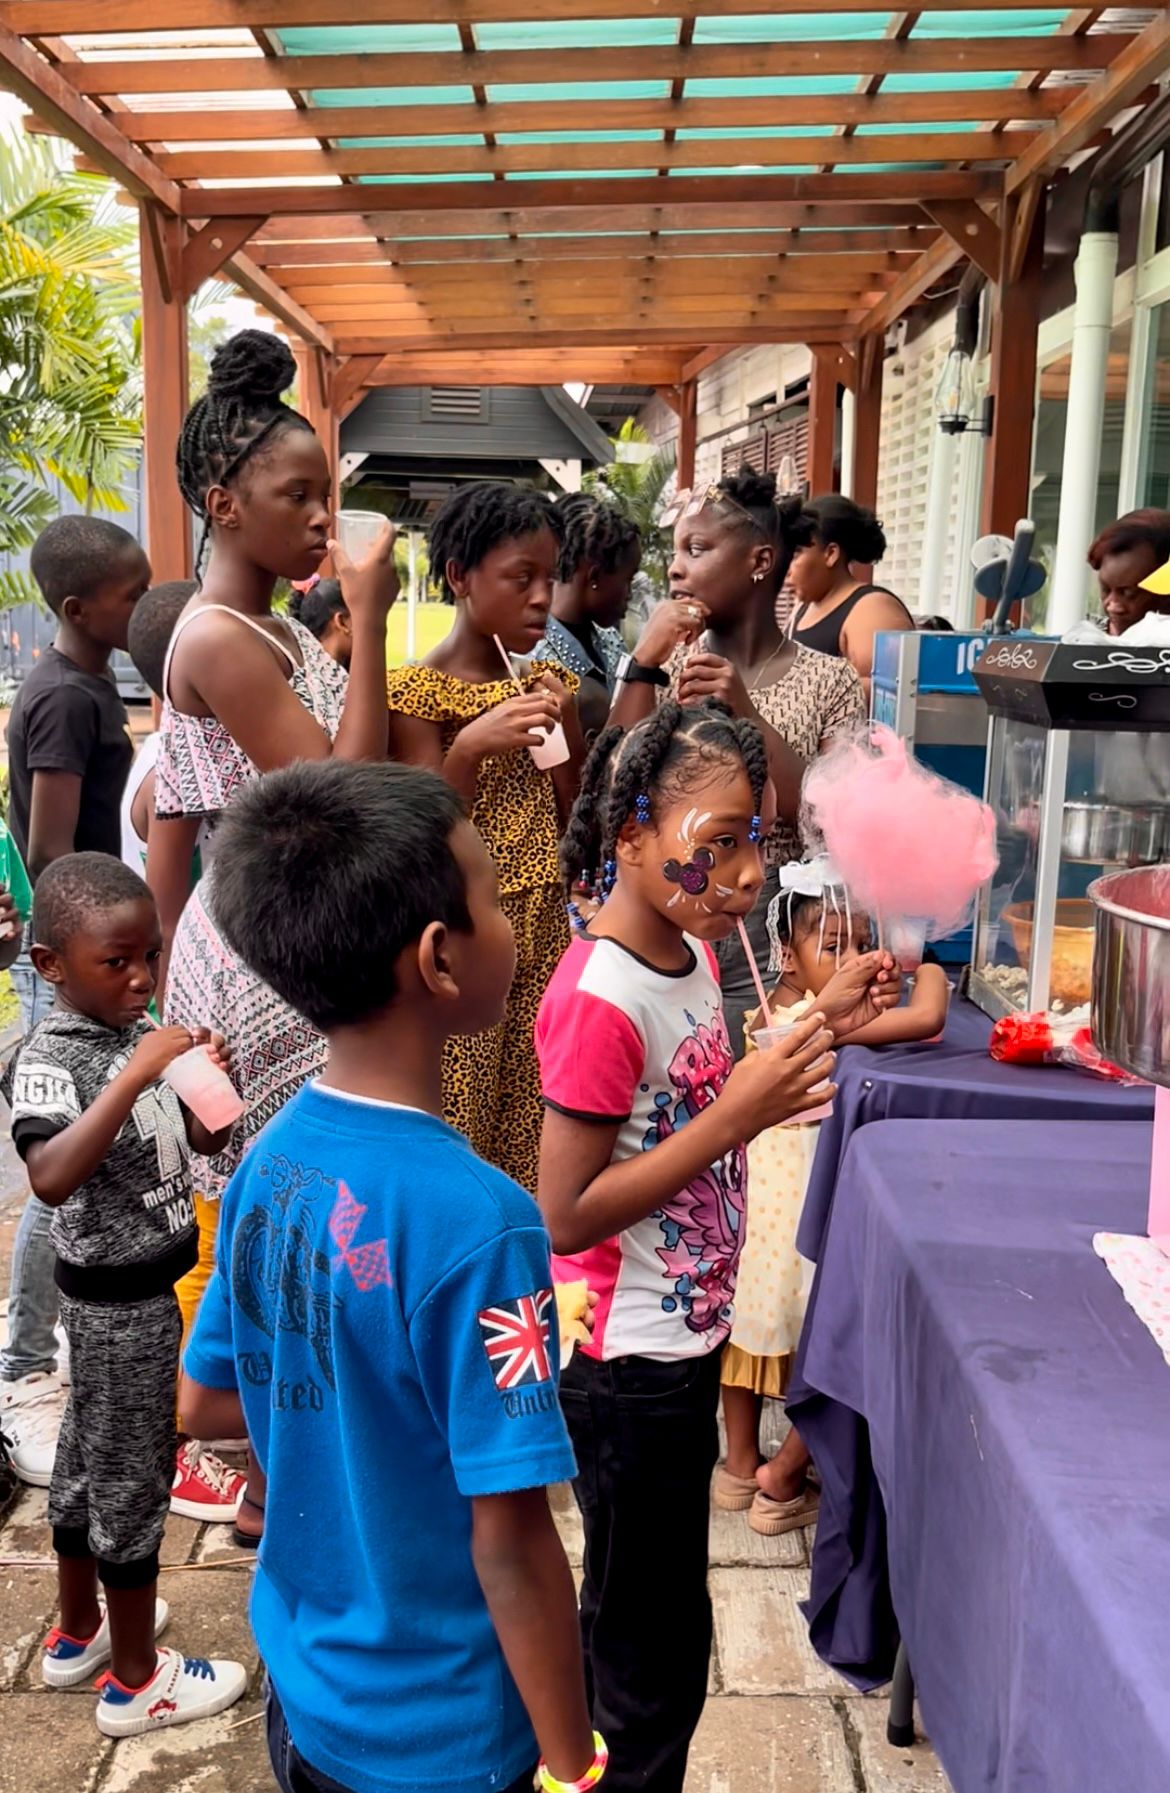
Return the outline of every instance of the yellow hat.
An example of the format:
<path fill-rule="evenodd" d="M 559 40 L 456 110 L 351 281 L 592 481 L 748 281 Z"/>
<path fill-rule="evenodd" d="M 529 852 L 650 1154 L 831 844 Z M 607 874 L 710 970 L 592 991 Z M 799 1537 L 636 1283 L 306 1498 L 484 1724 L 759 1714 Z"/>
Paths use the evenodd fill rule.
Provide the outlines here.
<path fill-rule="evenodd" d="M 1158 568 L 1145 579 L 1139 582 L 1139 588 L 1161 597 L 1170 596 L 1170 560 Z"/>

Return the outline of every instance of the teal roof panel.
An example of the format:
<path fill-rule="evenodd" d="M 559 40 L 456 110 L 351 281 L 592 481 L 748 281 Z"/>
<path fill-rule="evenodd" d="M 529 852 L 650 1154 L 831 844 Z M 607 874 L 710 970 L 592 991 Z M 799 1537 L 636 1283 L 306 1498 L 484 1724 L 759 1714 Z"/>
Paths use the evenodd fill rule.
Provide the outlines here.
<path fill-rule="evenodd" d="M 461 46 L 457 25 L 452 24 L 429 23 L 425 24 L 350 27 L 342 24 L 327 28 L 283 28 L 272 33 L 286 54 L 306 56 L 363 53 L 409 53 L 460 50 Z"/>
<path fill-rule="evenodd" d="M 401 106 L 433 106 L 437 108 L 458 104 L 474 104 L 475 98 L 473 88 L 469 86 L 407 87 L 403 88 L 319 89 L 311 91 L 309 96 L 313 104 L 324 108 L 362 106 L 393 108 Z"/>
<path fill-rule="evenodd" d="M 892 16 L 889 12 L 849 13 L 823 12 L 724 17 L 714 16 L 696 20 L 693 42 L 697 44 L 812 42 L 829 40 L 838 41 L 861 41 L 879 39 L 884 36 Z"/>
<path fill-rule="evenodd" d="M 643 18 L 606 20 L 565 18 L 538 22 L 512 23 L 477 23 L 474 28 L 476 45 L 482 50 L 536 50 L 580 48 L 591 49 L 672 44 L 677 44 L 681 20 L 674 18 Z"/>

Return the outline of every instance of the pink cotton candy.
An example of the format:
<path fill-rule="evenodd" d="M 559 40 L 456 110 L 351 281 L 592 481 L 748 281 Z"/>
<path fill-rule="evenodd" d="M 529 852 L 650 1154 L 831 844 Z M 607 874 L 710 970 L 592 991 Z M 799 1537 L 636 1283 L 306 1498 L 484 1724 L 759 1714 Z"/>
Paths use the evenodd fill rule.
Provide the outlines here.
<path fill-rule="evenodd" d="M 917 917 L 927 921 L 927 938 L 942 938 L 964 923 L 977 891 L 998 865 L 994 812 L 970 793 L 938 777 L 908 755 L 905 744 L 887 728 L 878 724 L 858 737 L 840 739 L 812 765 L 804 781 L 802 820 L 807 840 L 822 843 L 855 903 L 876 917 Z"/>

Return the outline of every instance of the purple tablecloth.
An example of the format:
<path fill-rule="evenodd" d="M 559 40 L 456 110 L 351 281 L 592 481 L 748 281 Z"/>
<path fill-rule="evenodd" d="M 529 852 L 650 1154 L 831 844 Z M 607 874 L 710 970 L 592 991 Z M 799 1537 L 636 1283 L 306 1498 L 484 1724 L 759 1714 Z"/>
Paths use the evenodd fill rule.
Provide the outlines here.
<path fill-rule="evenodd" d="M 972 1003 L 954 1000 L 942 1041 L 936 1044 L 880 1048 L 846 1047 L 840 1055 L 836 1079 L 839 1089 L 832 1116 L 822 1124 L 798 1234 L 798 1249 L 810 1262 L 818 1259 L 841 1164 L 855 1130 L 870 1122 L 889 1119 L 1153 1120 L 1153 1092 L 1143 1085 L 1124 1088 L 1060 1066 L 1026 1067 L 999 1064 L 987 1055 L 991 1023 Z"/>
<path fill-rule="evenodd" d="M 925 1725 L 957 1793 L 1160 1793 L 1170 1789 L 1170 1368 L 1091 1249 L 1094 1230 L 1142 1231 L 1148 1188 L 1151 1131 L 1129 1123 L 891 1122 L 867 1127 L 850 1145 L 818 1274 L 820 1299 L 803 1344 L 805 1399 L 794 1415 L 825 1479 L 823 1518 L 814 1555 L 813 1626 L 832 1618 L 838 1637 L 818 1640 L 831 1660 L 864 1648 L 865 1600 L 883 1662 L 852 1656 L 863 1680 L 890 1666 L 889 1599 L 880 1550 L 888 1514 L 889 1583 L 917 1681 Z M 822 1599 L 850 1541 L 857 1549 L 850 1598 Z"/>

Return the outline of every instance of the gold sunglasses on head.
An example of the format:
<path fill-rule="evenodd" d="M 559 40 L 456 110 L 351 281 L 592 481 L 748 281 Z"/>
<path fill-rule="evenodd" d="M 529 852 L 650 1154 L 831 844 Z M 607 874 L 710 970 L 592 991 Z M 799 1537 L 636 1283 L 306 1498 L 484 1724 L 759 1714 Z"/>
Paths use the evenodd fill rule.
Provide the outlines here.
<path fill-rule="evenodd" d="M 660 528 L 672 528 L 680 518 L 694 519 L 708 506 L 729 506 L 758 526 L 758 521 L 747 508 L 717 484 L 712 483 L 703 488 L 688 488 L 677 493 L 664 510 L 659 520 Z"/>

